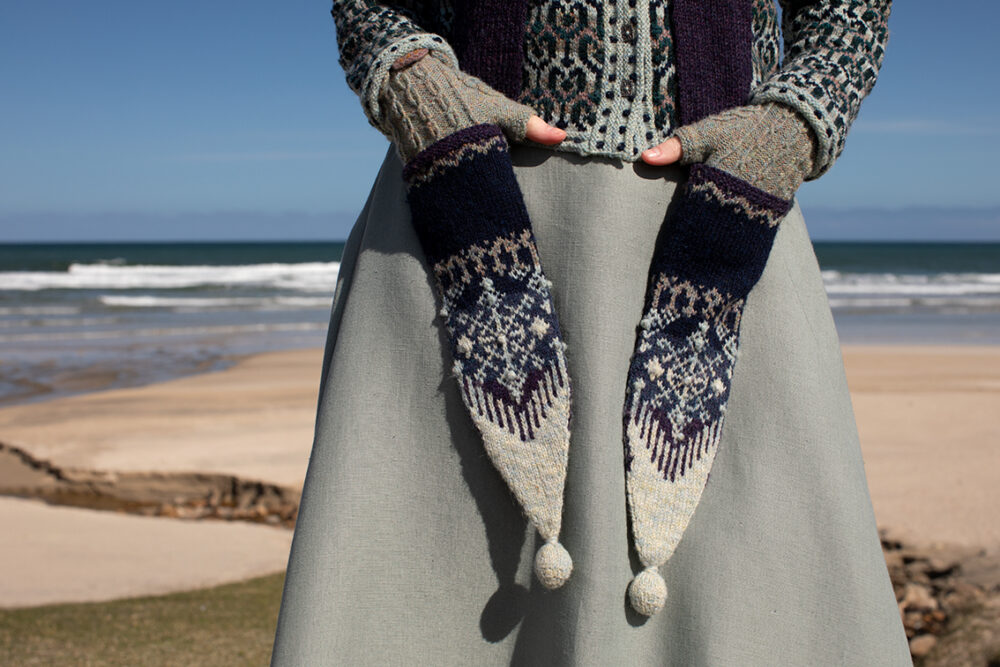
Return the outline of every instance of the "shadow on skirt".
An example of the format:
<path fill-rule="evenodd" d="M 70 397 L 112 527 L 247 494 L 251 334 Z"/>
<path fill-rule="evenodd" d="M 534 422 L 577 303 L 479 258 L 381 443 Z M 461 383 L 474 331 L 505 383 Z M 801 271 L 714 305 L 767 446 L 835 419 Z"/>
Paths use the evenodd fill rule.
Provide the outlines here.
<path fill-rule="evenodd" d="M 289 561 L 273 655 L 273 665 L 910 665 L 907 645 L 879 544 L 838 340 L 816 259 L 798 205 L 781 224 L 764 276 L 748 297 L 728 411 L 710 482 L 684 538 L 663 571 L 670 593 L 665 610 L 648 620 L 633 613 L 626 599 L 626 587 L 639 566 L 629 541 L 623 464 L 622 417 L 625 383 L 655 240 L 682 171 L 514 144 L 511 151 L 563 331 L 573 389 L 573 412 L 562 538 L 576 565 L 570 582 L 557 592 L 544 591 L 530 571 L 538 540 L 486 456 L 453 380 L 430 275 L 410 223 L 400 162 L 391 146 L 345 249 L 331 317 L 313 445 Z"/>

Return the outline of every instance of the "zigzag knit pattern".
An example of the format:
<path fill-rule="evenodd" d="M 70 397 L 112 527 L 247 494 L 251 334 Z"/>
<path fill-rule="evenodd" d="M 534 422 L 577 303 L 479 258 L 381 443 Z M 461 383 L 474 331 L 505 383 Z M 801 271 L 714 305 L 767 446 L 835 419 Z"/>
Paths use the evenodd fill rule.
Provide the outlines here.
<path fill-rule="evenodd" d="M 573 564 L 559 542 L 569 442 L 570 388 L 562 341 L 548 281 L 543 274 L 528 216 L 510 161 L 507 142 L 498 125 L 480 124 L 454 133 L 428 146 L 405 165 L 403 173 L 414 227 L 433 272 L 442 304 L 441 311 L 465 408 L 482 436 L 487 454 L 547 544 L 539 552 L 535 564 L 539 579 L 547 588 L 556 588 L 567 580 Z"/>

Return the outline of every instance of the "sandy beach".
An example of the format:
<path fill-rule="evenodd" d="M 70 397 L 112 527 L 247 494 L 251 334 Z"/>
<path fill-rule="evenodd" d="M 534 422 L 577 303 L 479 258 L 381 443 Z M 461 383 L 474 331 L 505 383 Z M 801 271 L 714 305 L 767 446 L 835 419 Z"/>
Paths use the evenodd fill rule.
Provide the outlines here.
<path fill-rule="evenodd" d="M 249 357 L 226 370 L 195 375 L 135 388 L 108 390 L 0 409 L 0 442 L 25 448 L 34 455 L 65 467 L 120 471 L 219 472 L 301 488 L 310 451 L 323 350 L 311 349 L 266 353 Z"/>
<path fill-rule="evenodd" d="M 0 497 L 0 523 L 4 528 L 4 539 L 0 546 L 0 563 L 5 570 L 0 577 L 0 607 L 106 600 L 200 588 L 271 573 L 282 567 L 291 544 L 291 532 L 282 528 L 258 526 L 242 522 L 194 521 L 126 515 L 98 510 L 53 506 L 31 499 Z"/>
<path fill-rule="evenodd" d="M 996 515 L 1000 505 L 1000 346 L 846 346 L 843 352 L 872 500 L 878 522 L 919 543 L 939 542 L 987 549 L 994 554 L 1000 551 L 1000 523 Z"/>
<path fill-rule="evenodd" d="M 79 475 L 219 473 L 254 482 L 265 482 L 300 490 L 309 457 L 322 351 L 311 348 L 250 356 L 228 369 L 135 388 L 104 391 L 0 409 L 0 443 L 21 449 L 51 468 L 0 463 L 0 494 L 51 481 L 52 475 Z M 844 346 L 843 351 L 875 511 L 880 525 L 921 544 L 944 543 L 1000 551 L 1000 524 L 994 517 L 1000 496 L 1000 347 L 944 346 Z M 0 498 L 4 526 L 15 526 L 21 539 L 7 540 L 0 552 L 0 606 L 9 607 L 187 589 L 284 569 L 291 533 L 288 529 L 223 521 L 131 516 L 113 512 L 46 505 L 38 500 Z M 121 586 L 121 563 L 135 567 Z"/>

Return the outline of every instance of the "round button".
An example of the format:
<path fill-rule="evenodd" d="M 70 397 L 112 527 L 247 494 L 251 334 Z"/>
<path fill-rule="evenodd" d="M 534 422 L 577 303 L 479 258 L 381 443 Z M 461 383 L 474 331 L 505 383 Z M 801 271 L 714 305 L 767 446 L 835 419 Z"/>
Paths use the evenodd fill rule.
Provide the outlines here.
<path fill-rule="evenodd" d="M 635 33 L 633 27 L 630 23 L 626 23 L 621 30 L 621 37 L 623 40 L 631 42 L 635 38 Z"/>
<path fill-rule="evenodd" d="M 632 81 L 628 79 L 622 81 L 620 88 L 622 95 L 628 98 L 632 98 L 634 94 L 634 85 Z"/>

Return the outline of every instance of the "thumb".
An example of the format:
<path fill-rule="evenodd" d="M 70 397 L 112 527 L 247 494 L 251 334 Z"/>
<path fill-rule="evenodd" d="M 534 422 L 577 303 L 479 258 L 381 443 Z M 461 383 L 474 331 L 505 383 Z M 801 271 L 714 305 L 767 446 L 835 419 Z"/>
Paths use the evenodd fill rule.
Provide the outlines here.
<path fill-rule="evenodd" d="M 525 138 L 546 145 L 552 145 L 560 143 L 566 138 L 567 134 L 565 131 L 549 124 L 537 115 L 531 115 L 527 122 Z"/>
<path fill-rule="evenodd" d="M 642 160 L 649 164 L 656 166 L 669 165 L 677 162 L 681 158 L 682 150 L 679 141 L 675 136 L 658 145 L 645 150 L 641 155 Z"/>

